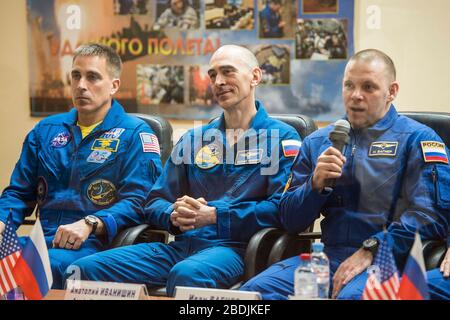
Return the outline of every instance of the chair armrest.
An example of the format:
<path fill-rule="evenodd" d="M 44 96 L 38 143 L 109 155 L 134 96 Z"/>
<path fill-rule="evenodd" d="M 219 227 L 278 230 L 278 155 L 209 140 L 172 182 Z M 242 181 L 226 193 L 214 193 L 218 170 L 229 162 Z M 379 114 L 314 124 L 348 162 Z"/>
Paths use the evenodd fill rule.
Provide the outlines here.
<path fill-rule="evenodd" d="M 285 231 L 275 228 L 266 228 L 259 231 L 253 235 L 249 242 L 246 250 L 244 259 L 245 267 L 244 276 L 243 281 L 246 281 L 262 271 L 267 267 L 267 260 L 271 249 L 278 237 L 282 235 Z"/>
<path fill-rule="evenodd" d="M 439 268 L 442 261 L 445 255 L 447 248 L 446 243 L 443 241 L 432 240 L 428 240 L 423 242 L 423 251 L 424 259 L 426 270 L 430 270 L 432 269 Z"/>
<path fill-rule="evenodd" d="M 278 238 L 274 244 L 270 252 L 268 260 L 268 266 L 285 259 L 299 254 L 303 252 L 310 252 L 313 240 L 321 238 L 321 232 L 305 232 L 298 234 L 291 234 L 286 232 Z"/>
<path fill-rule="evenodd" d="M 116 236 L 111 244 L 110 248 L 114 248 L 146 242 L 162 242 L 167 243 L 169 236 L 168 232 L 163 230 L 158 230 L 152 229 L 151 225 L 145 224 L 136 226 L 125 229 L 120 232 Z"/>

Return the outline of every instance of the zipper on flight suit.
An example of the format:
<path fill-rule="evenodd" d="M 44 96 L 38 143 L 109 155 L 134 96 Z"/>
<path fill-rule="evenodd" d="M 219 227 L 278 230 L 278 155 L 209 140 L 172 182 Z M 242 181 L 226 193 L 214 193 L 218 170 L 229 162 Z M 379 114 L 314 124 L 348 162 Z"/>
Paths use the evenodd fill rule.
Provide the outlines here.
<path fill-rule="evenodd" d="M 354 175 L 355 171 L 354 165 L 355 166 L 354 158 L 356 153 L 357 145 L 357 138 L 354 130 L 351 127 L 350 132 L 350 143 L 352 143 L 348 146 L 351 147 L 350 158 L 351 164 L 350 169 L 351 167 L 351 177 L 353 181 L 355 179 Z"/>
<path fill-rule="evenodd" d="M 439 201 L 439 196 L 438 181 L 438 177 L 436 167 L 434 164 L 431 173 L 433 183 L 434 187 L 434 197 L 435 203 L 436 205 Z"/>
<path fill-rule="evenodd" d="M 105 168 L 110 166 L 111 164 L 116 162 L 117 158 L 117 156 L 112 159 L 108 161 L 106 161 L 106 164 L 103 164 L 96 169 L 85 176 L 84 177 L 80 177 L 80 182 L 82 182 L 88 179 L 99 172 L 100 171 L 101 171 Z M 85 137 L 86 138 L 87 138 L 92 134 L 94 139 L 96 139 L 102 135 L 102 134 L 107 131 L 101 130 L 103 131 L 97 131 L 92 133 Z M 84 140 L 83 138 L 83 140 L 82 143 Z"/>

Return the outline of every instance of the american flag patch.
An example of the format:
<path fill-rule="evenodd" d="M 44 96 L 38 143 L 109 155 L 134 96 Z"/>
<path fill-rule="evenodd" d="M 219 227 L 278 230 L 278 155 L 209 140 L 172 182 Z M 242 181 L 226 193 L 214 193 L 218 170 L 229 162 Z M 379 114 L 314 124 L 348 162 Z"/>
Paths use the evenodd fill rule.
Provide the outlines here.
<path fill-rule="evenodd" d="M 421 144 L 424 160 L 426 162 L 439 162 L 448 164 L 449 163 L 448 158 L 446 151 L 445 144 L 437 141 L 422 141 Z"/>
<path fill-rule="evenodd" d="M 159 144 L 158 139 L 155 134 L 144 133 L 140 133 L 140 136 L 143 148 L 143 152 L 146 153 L 151 152 L 156 153 L 160 155 L 160 148 Z"/>

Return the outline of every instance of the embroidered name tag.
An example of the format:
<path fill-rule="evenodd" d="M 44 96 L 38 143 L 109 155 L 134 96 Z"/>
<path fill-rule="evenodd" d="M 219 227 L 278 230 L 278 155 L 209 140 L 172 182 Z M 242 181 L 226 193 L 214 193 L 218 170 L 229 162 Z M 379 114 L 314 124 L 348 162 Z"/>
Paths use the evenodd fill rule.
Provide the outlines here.
<path fill-rule="evenodd" d="M 398 146 L 398 142 L 397 142 L 378 141 L 380 142 L 376 142 L 372 143 L 369 152 L 369 156 L 374 157 L 383 156 L 387 156 L 392 157 L 396 156 Z"/>
<path fill-rule="evenodd" d="M 437 141 L 422 141 L 421 144 L 424 160 L 426 162 L 439 162 L 447 164 L 449 163 L 448 158 L 447 152 L 446 151 L 445 144 L 442 143 Z"/>
<path fill-rule="evenodd" d="M 117 152 L 120 141 L 119 139 L 104 139 L 100 138 L 95 140 L 93 145 L 91 149 L 94 150 L 104 150 L 112 152 Z"/>
<path fill-rule="evenodd" d="M 125 130 L 124 128 L 114 128 L 104 133 L 101 137 L 101 138 L 106 139 L 118 139 L 122 134 Z"/>
<path fill-rule="evenodd" d="M 255 149 L 251 150 L 248 150 L 238 151 L 235 162 L 235 166 L 236 165 L 257 164 L 261 162 L 263 151 L 262 153 L 262 149 Z"/>

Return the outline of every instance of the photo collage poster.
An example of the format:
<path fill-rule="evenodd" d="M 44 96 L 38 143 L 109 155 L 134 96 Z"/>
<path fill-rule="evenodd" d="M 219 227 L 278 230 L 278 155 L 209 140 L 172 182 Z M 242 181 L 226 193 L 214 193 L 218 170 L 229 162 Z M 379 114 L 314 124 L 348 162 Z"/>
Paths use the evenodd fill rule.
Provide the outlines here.
<path fill-rule="evenodd" d="M 346 62 L 354 52 L 353 29 L 354 0 L 97 0 L 27 0 L 28 37 L 29 49 L 31 116 L 43 116 L 67 111 L 71 106 L 70 74 L 74 50 L 81 44 L 91 42 L 101 42 L 116 49 L 124 62 L 120 91 L 114 96 L 127 111 L 158 115 L 171 119 L 186 119 L 207 120 L 220 114 L 221 110 L 213 97 L 207 72 L 209 59 L 217 48 L 225 44 L 236 44 L 245 46 L 255 54 L 263 71 L 263 79 L 256 92 L 257 99 L 261 100 L 269 113 L 276 114 L 290 113 L 307 115 L 318 121 L 333 121 L 342 116 L 344 111 L 341 95 L 341 80 Z"/>

